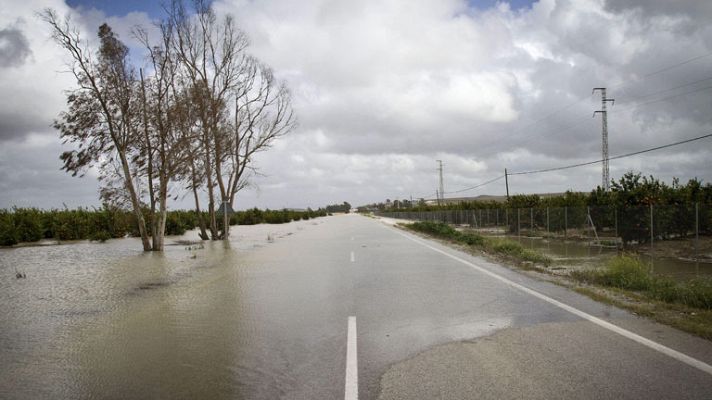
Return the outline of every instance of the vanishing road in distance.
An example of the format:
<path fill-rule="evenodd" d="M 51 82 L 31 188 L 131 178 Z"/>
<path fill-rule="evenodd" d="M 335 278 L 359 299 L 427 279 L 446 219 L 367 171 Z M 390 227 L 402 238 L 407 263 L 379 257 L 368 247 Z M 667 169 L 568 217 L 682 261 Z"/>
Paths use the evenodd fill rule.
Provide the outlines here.
<path fill-rule="evenodd" d="M 171 272 L 179 262 L 166 263 L 148 282 L 165 275 L 167 284 L 140 287 L 149 290 L 121 291 L 121 305 L 53 326 L 45 356 L 9 336 L 22 328 L 0 328 L 5 346 L 0 351 L 0 398 L 172 398 L 303 399 L 499 399 L 503 398 L 590 399 L 712 398 L 712 344 L 571 292 L 403 231 L 378 220 L 357 215 L 344 215 L 302 222 L 294 232 L 281 234 L 249 250 L 206 249 L 197 255 L 196 262 L 178 273 Z M 0 322 L 17 323 L 24 316 L 18 315 Z M 184 257 L 177 249 L 165 257 Z"/>

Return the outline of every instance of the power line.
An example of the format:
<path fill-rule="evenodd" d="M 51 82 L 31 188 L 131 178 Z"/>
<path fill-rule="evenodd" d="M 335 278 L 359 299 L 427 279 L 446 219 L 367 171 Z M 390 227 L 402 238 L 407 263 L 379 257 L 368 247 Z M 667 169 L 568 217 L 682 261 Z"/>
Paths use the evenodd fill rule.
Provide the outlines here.
<path fill-rule="evenodd" d="M 675 64 L 670 65 L 661 69 L 657 70 L 642 76 L 640 79 L 644 79 L 682 66 L 696 61 L 705 58 L 712 56 L 712 52 L 709 53 L 693 57 Z M 628 83 L 623 83 L 616 85 L 610 87 L 611 89 L 625 87 L 637 82 L 630 82 Z"/>
<path fill-rule="evenodd" d="M 712 52 L 693 57 L 665 67 L 644 75 L 640 77 L 638 81 L 623 83 L 616 85 L 610 86 L 609 89 L 616 89 L 625 88 L 636 83 L 640 82 L 640 80 L 645 79 L 694 62 L 708 57 L 712 56 Z M 559 113 L 592 98 L 588 96 L 556 109 L 533 121 L 510 131 L 506 130 L 502 130 L 490 132 L 491 135 L 502 134 L 513 134 L 535 125 Z M 712 78 L 707 78 L 692 83 L 669 89 L 657 93 L 657 94 L 698 83 Z M 493 141 L 481 146 L 485 148 L 490 147 L 494 144 L 500 143 L 502 141 Z M 526 136 L 530 137 L 524 143 L 531 141 L 537 134 L 533 133 Z M 655 94 L 650 94 L 643 97 L 651 96 Z M 665 99 L 655 100 L 662 101 Z"/>
<path fill-rule="evenodd" d="M 629 106 L 621 108 L 618 108 L 610 113 L 615 113 L 638 107 L 640 106 L 652 104 L 679 97 L 690 94 L 697 93 L 703 91 L 712 89 L 712 86 L 705 86 L 707 87 L 697 88 L 693 90 L 677 94 L 668 96 L 658 99 L 644 102 L 640 103 L 635 103 Z"/>
<path fill-rule="evenodd" d="M 712 137 L 712 132 L 701 136 L 655 147 L 630 153 L 615 156 L 608 158 L 608 161 L 625 158 L 679 145 L 688 143 Z M 599 160 L 575 164 L 559 167 L 527 171 L 513 172 L 508 173 L 508 175 L 521 175 L 542 173 L 569 169 L 601 163 L 604 161 L 603 159 Z M 505 178 L 505 174 L 473 186 L 450 192 L 446 192 L 445 194 L 455 194 L 476 189 L 495 182 Z M 426 196 L 417 196 L 418 198 L 429 199 L 439 194 L 436 192 Z"/>
<path fill-rule="evenodd" d="M 666 89 L 638 96 L 633 96 L 632 99 L 628 99 L 624 98 L 623 102 L 627 102 L 636 101 L 645 98 L 664 93 L 669 92 L 685 87 L 694 85 L 705 81 L 712 80 L 712 77 L 708 77 L 706 78 L 697 80 L 689 83 Z M 621 102 L 621 100 L 618 101 Z"/>
<path fill-rule="evenodd" d="M 495 136 L 504 134 L 512 135 L 525 130 L 525 129 L 536 125 L 548 119 L 553 116 L 573 107 L 591 98 L 591 96 L 585 97 L 562 107 L 558 108 L 542 117 L 511 130 L 504 129 L 488 132 L 488 135 Z M 482 145 L 482 148 L 488 148 L 495 144 L 501 143 L 501 140 L 495 140 Z M 522 144 L 533 140 L 536 136 L 535 132 L 534 132 L 524 136 L 528 138 Z M 579 123 L 574 124 L 566 126 L 568 127 L 580 124 Z M 568 128 L 559 128 L 563 130 Z"/>
<path fill-rule="evenodd" d="M 498 177 L 479 184 L 474 186 L 450 192 L 446 192 L 446 194 L 452 194 L 459 193 L 475 189 L 486 185 L 497 181 L 504 178 L 504 175 L 502 175 Z"/>
<path fill-rule="evenodd" d="M 608 158 L 610 160 L 620 159 L 632 156 L 654 151 L 687 143 L 707 138 L 712 137 L 712 133 L 685 140 L 638 151 Z M 520 175 L 542 173 L 568 169 L 584 166 L 592 165 L 606 161 L 602 159 L 594 161 L 581 163 L 558 167 L 536 170 L 516 172 L 509 173 L 508 175 Z"/>

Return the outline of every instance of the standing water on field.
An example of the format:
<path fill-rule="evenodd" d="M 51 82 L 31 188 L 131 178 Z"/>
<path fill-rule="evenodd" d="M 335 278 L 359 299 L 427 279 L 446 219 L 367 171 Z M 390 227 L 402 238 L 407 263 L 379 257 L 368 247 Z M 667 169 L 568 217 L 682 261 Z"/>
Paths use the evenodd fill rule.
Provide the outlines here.
<path fill-rule="evenodd" d="M 242 272 L 251 267 L 247 260 L 251 251 L 319 223 L 315 221 L 300 221 L 282 225 L 233 226 L 229 245 L 221 241 L 198 243 L 196 232 L 166 239 L 167 245 L 163 253 L 143 253 L 139 239 L 132 238 L 111 240 L 105 243 L 81 242 L 60 245 L 0 249 L 0 398 L 99 398 L 117 396 L 123 398 L 225 398 L 240 396 L 240 386 L 255 380 L 259 371 L 246 371 L 239 364 L 241 346 L 256 331 L 250 324 L 258 313 L 245 294 L 250 282 L 240 279 Z M 16 279 L 16 271 L 27 275 L 24 279 Z"/>
<path fill-rule="evenodd" d="M 618 250 L 614 247 L 600 246 L 592 242 L 572 240 L 548 239 L 539 237 L 507 236 L 509 239 L 518 241 L 527 248 L 537 250 L 553 258 L 558 265 L 567 266 L 596 267 L 602 265 L 610 258 L 618 254 Z M 661 275 L 666 275 L 678 280 L 685 280 L 701 276 L 712 276 L 712 263 L 679 258 L 645 254 L 641 254 L 640 258 L 651 267 L 652 272 Z"/>

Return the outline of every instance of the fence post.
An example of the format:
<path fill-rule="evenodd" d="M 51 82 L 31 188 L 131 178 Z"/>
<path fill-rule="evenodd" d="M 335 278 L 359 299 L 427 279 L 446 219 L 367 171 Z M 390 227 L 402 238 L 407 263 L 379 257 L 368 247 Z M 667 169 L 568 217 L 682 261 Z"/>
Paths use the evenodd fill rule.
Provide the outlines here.
<path fill-rule="evenodd" d="M 520 213 L 521 209 L 519 208 L 517 208 L 517 233 L 518 237 L 521 237 L 520 217 Z"/>
<path fill-rule="evenodd" d="M 550 226 L 549 211 L 549 207 L 546 207 L 546 221 L 547 237 L 550 231 Z"/>
<path fill-rule="evenodd" d="M 533 217 L 533 207 L 531 207 L 530 210 L 530 231 L 534 232 Z"/>
<path fill-rule="evenodd" d="M 496 225 L 498 228 L 499 224 L 499 209 L 496 209 Z"/>
<path fill-rule="evenodd" d="M 509 209 L 505 209 L 505 219 L 506 219 L 505 223 L 507 227 L 508 230 L 509 227 L 509 223 L 508 219 L 509 215 Z"/>
<path fill-rule="evenodd" d="M 653 205 L 651 202 L 650 207 L 650 238 L 651 246 L 650 244 L 651 252 L 651 261 L 653 257 L 653 252 L 654 232 L 654 224 L 653 209 Z"/>
<path fill-rule="evenodd" d="M 695 258 L 696 262 L 698 260 L 699 250 L 699 204 L 697 201 L 695 204 Z"/>
<path fill-rule="evenodd" d="M 619 236 L 618 232 L 618 228 L 617 209 L 617 205 L 614 209 L 614 217 L 615 223 L 614 221 L 615 227 L 616 244 L 618 242 L 618 238 Z"/>
<path fill-rule="evenodd" d="M 564 210 L 564 218 L 565 222 L 564 227 L 564 235 L 566 239 L 567 237 L 568 221 L 567 212 L 567 208 L 565 205 Z"/>

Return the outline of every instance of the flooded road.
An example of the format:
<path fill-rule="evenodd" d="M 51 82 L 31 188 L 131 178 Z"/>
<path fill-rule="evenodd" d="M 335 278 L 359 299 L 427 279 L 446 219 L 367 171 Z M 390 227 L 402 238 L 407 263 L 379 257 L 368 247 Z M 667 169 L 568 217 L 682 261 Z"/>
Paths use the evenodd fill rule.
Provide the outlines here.
<path fill-rule="evenodd" d="M 243 368 L 245 358 L 241 354 L 241 342 L 248 341 L 260 326 L 256 299 L 249 299 L 249 280 L 240 277 L 249 272 L 248 255 L 286 237 L 315 227 L 315 221 L 301 221 L 289 224 L 236 227 L 229 249 L 223 242 L 205 242 L 205 247 L 176 244 L 167 246 L 164 253 L 143 253 L 138 239 L 111 240 L 104 244 L 83 242 L 53 246 L 0 249 L 0 398 L 36 399 L 41 398 L 237 398 L 244 386 L 256 381 L 269 393 L 264 377 L 270 372 Z M 197 239 L 197 233 L 191 232 L 182 237 L 168 238 L 167 243 Z M 27 279 L 15 279 L 15 269 L 26 273 Z"/>
<path fill-rule="evenodd" d="M 579 316 L 513 287 L 506 279 L 553 297 L 595 316 L 620 325 L 710 363 L 712 359 L 712 344 L 638 318 L 548 283 L 536 281 L 487 261 L 434 244 L 425 246 L 409 235 L 369 218 L 347 215 L 276 225 L 245 226 L 234 229 L 231 244 L 205 242 L 204 248 L 182 244 L 168 246 L 163 254 L 144 254 L 136 239 L 113 240 L 103 244 L 82 242 L 64 245 L 0 250 L 0 399 L 96 398 L 101 399 L 342 399 L 347 381 L 347 321 L 353 316 L 354 334 L 358 399 L 397 398 L 404 393 L 422 393 L 421 398 L 431 398 L 433 387 L 440 398 L 474 397 L 483 388 L 546 364 L 569 375 L 564 383 L 555 373 L 536 377 L 544 399 L 563 393 L 579 398 L 624 398 L 659 392 L 664 397 L 704 398 L 712 389 L 710 375 L 618 335 L 594 326 Z M 474 343 L 482 339 L 498 349 L 497 363 L 479 359 L 483 382 L 448 370 L 467 371 L 459 363 L 470 363 L 465 354 L 451 359 L 427 350 L 462 340 Z M 558 342 L 571 340 L 575 334 L 577 353 L 556 352 Z M 527 379 L 510 379 L 511 394 L 526 393 Z M 613 383 L 596 391 L 576 382 Z M 477 264 L 478 270 L 463 265 L 458 256 Z M 503 374 L 494 369 L 516 359 Z M 196 233 L 167 241 L 195 240 Z M 15 279 L 15 269 L 28 275 L 26 279 Z M 416 365 L 400 364 L 416 357 Z M 417 385 L 427 385 L 431 390 L 419 390 Z"/>

